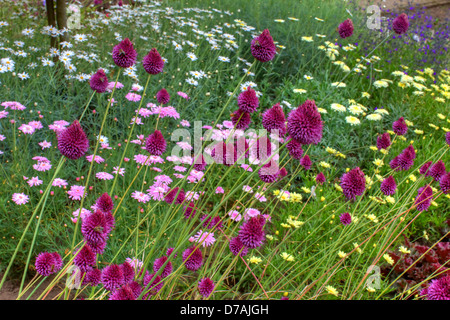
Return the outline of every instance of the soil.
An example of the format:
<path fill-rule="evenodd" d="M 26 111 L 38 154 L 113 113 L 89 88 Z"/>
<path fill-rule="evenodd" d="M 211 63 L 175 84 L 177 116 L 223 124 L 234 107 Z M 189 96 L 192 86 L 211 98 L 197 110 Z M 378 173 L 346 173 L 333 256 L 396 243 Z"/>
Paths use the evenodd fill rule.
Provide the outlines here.
<path fill-rule="evenodd" d="M 19 292 L 20 284 L 20 280 L 7 280 L 4 284 L 2 289 L 0 291 L 0 300 L 17 300 Z M 42 293 L 47 286 L 52 282 L 52 278 L 50 277 L 44 281 L 44 282 L 36 291 L 30 298 L 30 300 L 36 300 Z M 50 292 L 44 300 L 51 300 L 56 297 L 59 292 L 63 289 L 61 285 L 58 285 L 55 289 Z M 26 300 L 32 291 L 33 290 L 28 290 L 26 295 L 22 296 L 20 300 Z M 4 274 L 0 274 L 0 278 L 1 280 Z"/>

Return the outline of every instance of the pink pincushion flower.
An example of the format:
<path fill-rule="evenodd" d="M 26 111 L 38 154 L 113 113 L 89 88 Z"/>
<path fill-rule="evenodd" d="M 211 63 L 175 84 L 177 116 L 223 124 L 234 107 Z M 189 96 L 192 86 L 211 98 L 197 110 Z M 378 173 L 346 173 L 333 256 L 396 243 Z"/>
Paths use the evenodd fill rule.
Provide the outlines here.
<path fill-rule="evenodd" d="M 124 97 L 128 100 L 134 102 L 139 102 L 141 99 L 141 95 L 140 95 L 136 93 L 130 92 Z"/>
<path fill-rule="evenodd" d="M 97 173 L 96 174 L 96 178 L 97 178 L 101 180 L 110 180 L 114 178 L 114 176 L 106 172 L 99 172 Z"/>
<path fill-rule="evenodd" d="M 187 100 L 191 99 L 190 98 L 186 93 L 180 91 L 176 93 L 178 94 L 178 95 Z"/>
<path fill-rule="evenodd" d="M 35 132 L 35 128 L 34 127 L 27 124 L 23 124 L 17 129 L 23 132 L 25 134 L 33 134 Z"/>
<path fill-rule="evenodd" d="M 199 230 L 195 236 L 193 236 L 193 240 L 198 243 L 202 243 L 200 244 L 204 247 L 207 247 L 213 245 L 216 240 L 214 237 L 214 233 L 206 232 L 201 231 L 203 230 Z"/>
<path fill-rule="evenodd" d="M 20 205 L 28 203 L 29 199 L 29 196 L 23 193 L 14 193 L 12 196 L 12 201 L 16 203 L 18 205 Z"/>
<path fill-rule="evenodd" d="M 6 101 L 0 104 L 6 108 L 4 109 L 10 108 L 12 110 L 18 110 L 22 111 L 26 109 L 26 107 L 20 103 L 15 101 Z"/>
<path fill-rule="evenodd" d="M 43 141 L 38 143 L 38 145 L 42 147 L 42 151 L 43 150 L 47 148 L 50 148 L 52 146 L 51 142 L 47 142 L 46 140 Z"/>
<path fill-rule="evenodd" d="M 70 189 L 67 193 L 68 194 L 70 199 L 73 200 L 81 200 L 81 199 L 83 196 L 85 189 L 85 187 L 83 186 L 76 185 L 72 185 Z"/>
<path fill-rule="evenodd" d="M 55 178 L 52 184 L 52 186 L 56 186 L 60 188 L 68 185 L 67 181 L 60 178 Z"/>
<path fill-rule="evenodd" d="M 30 187 L 37 186 L 41 185 L 43 182 L 44 181 L 40 180 L 38 176 L 34 177 L 33 177 L 26 182 L 28 183 Z"/>
<path fill-rule="evenodd" d="M 149 201 L 150 200 L 150 196 L 149 195 L 139 191 L 134 191 L 131 196 L 131 197 L 135 199 L 139 202 L 145 203 Z"/>

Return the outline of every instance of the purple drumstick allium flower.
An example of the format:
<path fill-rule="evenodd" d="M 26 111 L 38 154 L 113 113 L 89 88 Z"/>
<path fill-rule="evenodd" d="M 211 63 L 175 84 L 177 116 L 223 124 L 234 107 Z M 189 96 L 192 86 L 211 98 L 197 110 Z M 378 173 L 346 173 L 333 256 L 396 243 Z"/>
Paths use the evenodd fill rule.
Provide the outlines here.
<path fill-rule="evenodd" d="M 251 118 L 250 113 L 243 111 L 239 109 L 237 110 L 231 114 L 231 120 L 236 129 L 242 130 L 246 130 L 249 126 L 251 122 Z"/>
<path fill-rule="evenodd" d="M 123 285 L 110 294 L 109 300 L 136 300 L 136 296 L 135 294 L 129 285 L 125 284 L 126 285 Z"/>
<path fill-rule="evenodd" d="M 200 249 L 195 247 L 196 246 L 192 246 L 188 248 L 183 252 L 182 257 L 185 266 L 188 270 L 195 271 L 197 270 L 202 266 L 203 262 L 203 257 L 202 253 Z"/>
<path fill-rule="evenodd" d="M 263 229 L 265 222 L 265 218 L 261 216 L 256 216 L 251 218 L 241 226 L 239 231 L 238 236 L 243 245 L 249 249 L 253 249 L 261 246 L 263 242 L 265 237 L 265 233 Z"/>
<path fill-rule="evenodd" d="M 145 147 L 148 152 L 152 155 L 158 156 L 162 155 L 165 151 L 167 146 L 167 144 L 162 134 L 159 130 L 155 130 L 152 134 L 148 136 Z"/>
<path fill-rule="evenodd" d="M 321 173 L 317 174 L 316 178 L 316 182 L 320 185 L 322 185 L 326 180 L 326 178 L 324 174 L 322 173 L 324 172 L 319 172 Z"/>
<path fill-rule="evenodd" d="M 88 284 L 94 287 L 100 284 L 101 280 L 102 271 L 96 268 L 95 268 L 86 272 L 86 274 L 83 281 L 83 285 L 86 284 Z"/>
<path fill-rule="evenodd" d="M 310 169 L 312 165 L 312 163 L 309 156 L 307 155 L 305 155 L 300 161 L 300 165 L 302 165 L 303 166 L 305 170 L 310 170 Z"/>
<path fill-rule="evenodd" d="M 155 273 L 159 271 L 159 269 L 165 264 L 168 259 L 168 257 L 167 256 L 163 256 L 159 258 L 158 258 L 154 261 L 153 268 L 153 270 Z M 170 275 L 173 269 L 173 267 L 171 261 L 168 261 L 164 268 L 164 269 L 160 274 L 162 278 L 166 278 L 169 274 Z"/>
<path fill-rule="evenodd" d="M 295 159 L 299 160 L 302 158 L 303 154 L 302 144 L 296 140 L 289 137 L 290 141 L 286 144 L 286 148 L 288 149 L 289 153 L 290 156 Z"/>
<path fill-rule="evenodd" d="M 276 53 L 276 47 L 268 29 L 265 29 L 261 34 L 253 39 L 251 43 L 251 52 L 254 58 L 262 62 L 266 62 L 270 61 L 275 57 Z"/>
<path fill-rule="evenodd" d="M 57 252 L 50 253 L 48 252 L 42 252 L 36 257 L 35 266 L 36 270 L 40 275 L 44 276 L 48 276 L 57 272 L 62 268 L 63 264 L 61 257 Z"/>
<path fill-rule="evenodd" d="M 78 120 L 74 120 L 74 122 L 68 127 L 60 131 L 57 136 L 58 142 L 58 148 L 61 154 L 69 159 L 74 160 L 78 159 L 83 156 L 89 148 L 89 141 L 86 136 Z"/>
<path fill-rule="evenodd" d="M 244 256 L 247 255 L 248 251 L 248 248 L 244 246 L 239 237 L 235 237 L 231 239 L 229 245 L 230 251 L 236 256 L 240 251 L 240 256 Z"/>
<path fill-rule="evenodd" d="M 147 300 L 149 297 L 154 295 L 159 292 L 160 289 L 162 288 L 163 284 L 161 277 L 161 276 L 155 274 L 155 273 L 150 274 L 147 270 L 145 276 L 144 274 L 143 285 L 144 289 L 146 293 L 143 297 L 144 300 Z"/>
<path fill-rule="evenodd" d="M 110 264 L 112 265 L 107 266 L 102 270 L 101 281 L 101 282 L 106 290 L 113 291 L 118 288 L 124 284 L 124 275 L 122 269 L 119 265 L 115 264 Z"/>
<path fill-rule="evenodd" d="M 96 203 L 97 209 L 98 209 L 103 213 L 107 213 L 112 211 L 114 207 L 114 205 L 112 199 L 107 192 L 105 192 L 97 199 Z"/>
<path fill-rule="evenodd" d="M 170 96 L 168 92 L 165 88 L 163 88 L 156 94 L 156 98 L 158 102 L 158 103 L 163 104 L 167 104 L 170 100 Z"/>
<path fill-rule="evenodd" d="M 390 136 L 387 132 L 377 137 L 377 146 L 378 150 L 385 149 L 387 149 L 391 144 Z"/>
<path fill-rule="evenodd" d="M 201 279 L 198 284 L 198 288 L 200 293 L 203 297 L 208 297 L 213 292 L 214 288 L 214 283 L 210 278 L 206 277 Z"/>
<path fill-rule="evenodd" d="M 387 196 L 395 194 L 397 185 L 396 186 L 396 182 L 393 176 L 390 176 L 385 179 L 382 182 L 380 186 L 380 188 L 384 195 L 388 195 Z"/>
<path fill-rule="evenodd" d="M 446 142 L 448 145 L 449 147 L 450 145 L 450 132 L 447 132 L 445 138 L 446 136 Z"/>
<path fill-rule="evenodd" d="M 313 100 L 307 100 L 296 109 L 291 112 L 288 117 L 287 126 L 287 131 L 290 136 L 297 141 L 302 144 L 315 144 L 319 143 L 322 137 L 323 125 L 320 114 Z"/>
<path fill-rule="evenodd" d="M 259 100 L 256 94 L 256 91 L 254 90 L 250 87 L 248 87 L 248 89 L 240 93 L 238 97 L 237 102 L 239 109 L 245 112 L 252 113 L 259 107 Z"/>
<path fill-rule="evenodd" d="M 261 180 L 266 183 L 270 183 L 275 182 L 278 178 L 279 172 L 279 168 L 275 161 L 273 159 L 267 163 L 260 168 L 258 172 L 258 174 Z"/>
<path fill-rule="evenodd" d="M 90 88 L 98 93 L 102 93 L 105 92 L 108 86 L 109 82 L 107 77 L 103 69 L 99 69 L 95 74 L 91 76 L 90 81 Z"/>
<path fill-rule="evenodd" d="M 185 192 L 184 190 L 179 188 L 180 187 L 176 187 L 172 189 L 165 195 L 164 201 L 170 204 L 172 204 L 175 200 L 175 204 L 181 204 L 185 199 Z M 178 196 L 177 194 L 178 192 Z"/>
<path fill-rule="evenodd" d="M 124 68 L 128 68 L 134 65 L 136 61 L 137 57 L 137 52 L 134 48 L 132 42 L 128 39 L 130 38 L 126 38 L 113 48 L 112 55 L 114 63 L 118 66 Z"/>
<path fill-rule="evenodd" d="M 350 224 L 352 220 L 351 215 L 347 212 L 345 213 L 344 213 L 340 215 L 340 219 L 341 223 L 345 226 Z"/>
<path fill-rule="evenodd" d="M 262 114 L 262 125 L 267 131 L 271 133 L 275 130 L 278 130 L 278 134 L 281 136 L 285 135 L 286 131 L 286 120 L 285 115 L 282 108 L 278 102 L 277 104 L 273 106 Z"/>
<path fill-rule="evenodd" d="M 205 159 L 203 155 L 204 154 L 200 154 L 200 155 L 194 157 L 195 161 L 194 165 L 194 169 L 198 171 L 202 171 L 205 170 L 207 164 Z"/>
<path fill-rule="evenodd" d="M 446 170 L 444 162 L 441 160 L 438 161 L 429 168 L 427 175 L 433 177 L 433 178 L 435 181 L 439 181 L 441 178 L 446 172 Z"/>
<path fill-rule="evenodd" d="M 126 284 L 130 283 L 134 280 L 135 276 L 135 269 L 129 262 L 125 261 L 122 265 L 120 265 L 122 272 L 124 276 L 124 283 Z"/>
<path fill-rule="evenodd" d="M 194 202 L 190 202 L 189 205 L 185 206 L 184 209 L 184 215 L 186 219 L 190 219 L 190 218 L 195 216 L 196 212 L 196 208 Z"/>
<path fill-rule="evenodd" d="M 234 144 L 230 143 L 222 142 L 217 143 L 212 150 L 211 155 L 215 162 L 219 164 L 223 164 L 226 166 L 232 166 L 237 160 L 237 152 L 235 147 Z"/>
<path fill-rule="evenodd" d="M 74 259 L 74 263 L 82 272 L 86 272 L 92 269 L 93 265 L 94 267 L 96 263 L 96 255 L 92 250 L 88 244 L 85 244 L 76 254 L 75 258 Z"/>
<path fill-rule="evenodd" d="M 430 166 L 432 165 L 432 161 L 429 161 L 427 162 L 420 167 L 419 172 L 420 174 L 428 176 L 430 174 L 428 174 Z"/>
<path fill-rule="evenodd" d="M 99 250 L 102 252 L 106 244 L 107 236 L 107 231 L 108 229 L 106 220 L 104 214 L 98 210 L 96 211 L 82 220 L 81 232 L 83 235 L 85 240 L 91 248 L 95 253 L 100 253 Z"/>
<path fill-rule="evenodd" d="M 394 121 L 392 127 L 394 132 L 398 135 L 403 135 L 407 133 L 408 128 L 405 121 L 403 117 L 400 117 L 398 120 Z"/>
<path fill-rule="evenodd" d="M 143 59 L 142 65 L 147 73 L 154 75 L 158 74 L 162 72 L 164 67 L 164 61 L 160 55 L 156 48 L 152 48 L 150 51 Z"/>
<path fill-rule="evenodd" d="M 356 196 L 360 196 L 364 193 L 365 189 L 366 179 L 365 181 L 365 176 L 362 170 L 358 167 L 357 167 L 342 175 L 340 185 L 347 200 L 355 200 Z"/>
<path fill-rule="evenodd" d="M 450 171 L 449 171 L 441 177 L 439 182 L 441 190 L 444 194 L 449 194 L 450 192 Z"/>
<path fill-rule="evenodd" d="M 353 34 L 354 28 L 353 23 L 351 19 L 347 19 L 338 26 L 338 31 L 341 38 L 345 38 L 349 37 Z"/>
<path fill-rule="evenodd" d="M 409 21 L 408 16 L 404 13 L 402 13 L 393 20 L 393 22 L 392 26 L 394 31 L 398 34 L 401 34 L 406 33 L 409 27 Z"/>
<path fill-rule="evenodd" d="M 418 206 L 416 207 L 418 211 L 424 211 L 428 210 L 429 206 L 431 205 L 433 192 L 430 186 L 428 185 L 425 186 L 418 189 L 418 196 L 417 196 L 414 204 Z"/>

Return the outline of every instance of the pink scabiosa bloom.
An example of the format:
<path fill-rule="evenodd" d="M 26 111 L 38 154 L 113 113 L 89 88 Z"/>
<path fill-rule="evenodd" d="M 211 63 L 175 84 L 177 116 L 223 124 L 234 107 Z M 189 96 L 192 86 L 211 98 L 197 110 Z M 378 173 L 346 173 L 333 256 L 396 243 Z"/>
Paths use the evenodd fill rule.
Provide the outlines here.
<path fill-rule="evenodd" d="M 43 182 L 44 181 L 40 180 L 38 176 L 34 177 L 33 177 L 26 182 L 28 183 L 30 187 L 37 186 L 41 185 Z"/>
<path fill-rule="evenodd" d="M 263 229 L 266 221 L 263 217 L 259 216 L 251 218 L 241 226 L 239 231 L 238 236 L 243 245 L 249 249 L 253 249 L 261 246 L 263 242 L 265 237 L 265 233 Z"/>
<path fill-rule="evenodd" d="M 114 206 L 112 199 L 109 195 L 109 194 L 105 192 L 97 199 L 96 203 L 97 209 L 104 213 L 110 212 L 113 210 Z"/>
<path fill-rule="evenodd" d="M 42 252 L 36 257 L 35 266 L 36 270 L 40 275 L 44 276 L 48 276 L 57 272 L 62 268 L 63 264 L 61 257 L 57 252 L 50 253 L 48 252 Z"/>
<path fill-rule="evenodd" d="M 160 55 L 156 48 L 152 48 L 148 54 L 143 58 L 142 64 L 146 72 L 152 75 L 160 74 L 163 70 L 164 65 L 164 61 Z"/>
<path fill-rule="evenodd" d="M 61 154 L 66 157 L 72 160 L 78 159 L 84 155 L 88 150 L 89 148 L 89 141 L 86 136 L 78 120 L 74 120 L 74 122 L 68 127 L 60 131 L 57 136 L 58 142 L 58 148 Z"/>
<path fill-rule="evenodd" d="M 135 199 L 139 202 L 145 203 L 151 200 L 149 195 L 144 193 L 140 191 L 134 191 L 131 195 L 131 197 Z"/>
<path fill-rule="evenodd" d="M 165 256 L 161 256 L 163 257 L 157 258 L 154 262 L 153 267 L 153 271 L 156 273 L 161 269 L 163 265 L 167 262 L 163 270 L 160 274 L 160 275 L 162 278 L 166 278 L 168 276 L 172 273 L 173 267 L 171 261 L 167 261 L 169 257 Z"/>
<path fill-rule="evenodd" d="M 164 198 L 165 202 L 166 202 L 170 204 L 174 203 L 175 204 L 181 204 L 185 199 L 185 191 L 182 189 L 178 187 L 175 187 L 166 194 Z"/>
<path fill-rule="evenodd" d="M 442 277 L 438 279 L 433 279 L 428 287 L 426 291 L 426 294 L 427 300 L 450 300 L 450 276 L 448 275 Z"/>
<path fill-rule="evenodd" d="M 302 158 L 303 154 L 302 144 L 300 143 L 296 140 L 290 137 L 287 139 L 290 139 L 288 143 L 286 145 L 287 150 L 289 151 L 289 155 L 293 158 L 299 160 Z"/>
<path fill-rule="evenodd" d="M 381 135 L 377 137 L 377 143 L 376 141 L 377 149 L 379 150 L 383 149 L 387 149 L 391 144 L 390 136 L 388 132 L 386 132 Z"/>
<path fill-rule="evenodd" d="M 450 194 L 450 171 L 449 171 L 441 177 L 439 182 L 441 190 L 444 194 Z"/>
<path fill-rule="evenodd" d="M 251 117 L 250 113 L 243 111 L 240 108 L 233 113 L 231 115 L 231 120 L 236 129 L 242 130 L 246 130 L 249 126 L 251 122 Z"/>
<path fill-rule="evenodd" d="M 85 244 L 76 254 L 75 258 L 74 259 L 74 263 L 82 272 L 86 272 L 92 269 L 93 265 L 94 267 L 96 263 L 96 255 L 92 250 L 88 244 Z"/>
<path fill-rule="evenodd" d="M 23 193 L 14 193 L 12 196 L 12 201 L 18 205 L 26 204 L 29 200 L 29 196 Z"/>
<path fill-rule="evenodd" d="M 342 175 L 340 185 L 347 200 L 355 200 L 356 196 L 360 196 L 364 194 L 366 183 L 365 176 L 362 170 L 358 167 L 357 167 Z"/>
<path fill-rule="evenodd" d="M 82 200 L 80 199 L 84 197 L 82 196 L 86 196 L 87 192 L 85 194 L 85 187 L 83 186 L 76 185 L 72 185 L 69 191 L 67 191 L 67 195 L 68 194 L 70 199 L 73 200 Z"/>
<path fill-rule="evenodd" d="M 240 256 L 242 257 L 248 254 L 248 248 L 244 246 L 242 242 L 239 237 L 235 237 L 230 240 L 229 247 L 232 254 L 236 256 L 240 251 Z"/>
<path fill-rule="evenodd" d="M 43 150 L 47 148 L 50 148 L 52 146 L 51 142 L 47 142 L 46 140 L 43 141 L 38 143 L 40 147 L 41 145 L 42 149 Z"/>
<path fill-rule="evenodd" d="M 302 144 L 317 144 L 322 139 L 323 124 L 320 113 L 319 113 L 314 101 L 315 100 L 307 100 L 296 109 L 291 112 L 288 117 L 287 126 L 287 131 L 290 136 L 297 141 Z"/>
<path fill-rule="evenodd" d="M 400 117 L 398 120 L 394 121 L 392 127 L 394 132 L 398 135 L 405 135 L 408 129 L 408 128 L 405 121 L 403 117 Z"/>
<path fill-rule="evenodd" d="M 305 155 L 300 161 L 300 165 L 302 165 L 303 166 L 305 170 L 310 170 L 310 169 L 312 165 L 312 163 L 309 156 L 307 155 Z"/>
<path fill-rule="evenodd" d="M 275 56 L 277 51 L 273 40 L 268 29 L 265 29 L 261 34 L 253 39 L 251 43 L 251 52 L 254 58 L 262 62 L 266 62 L 271 61 Z"/>
<path fill-rule="evenodd" d="M 141 100 L 142 96 L 136 93 L 130 92 L 124 97 L 128 100 L 134 102 L 139 102 Z"/>
<path fill-rule="evenodd" d="M 214 237 L 214 233 L 209 232 L 205 232 L 201 230 L 200 229 L 194 237 L 193 235 L 193 240 L 198 243 L 202 245 L 204 247 L 208 247 L 212 245 L 213 245 L 216 240 Z"/>
<path fill-rule="evenodd" d="M 433 178 L 435 181 L 439 181 L 444 174 L 445 176 L 446 170 L 445 165 L 443 161 L 441 160 L 438 161 L 430 167 L 430 168 L 427 175 L 433 177 Z"/>
<path fill-rule="evenodd" d="M 167 144 L 162 134 L 159 130 L 155 130 L 152 134 L 148 136 L 145 147 L 148 152 L 152 155 L 160 156 L 161 155 L 165 152 L 167 145 Z"/>
<path fill-rule="evenodd" d="M 209 297 L 214 290 L 214 283 L 210 278 L 206 277 L 201 279 L 198 284 L 198 289 L 201 295 L 206 298 L 207 297 Z"/>
<path fill-rule="evenodd" d="M 118 288 L 124 284 L 124 275 L 122 269 L 119 265 L 115 264 L 111 264 L 111 265 L 105 267 L 102 271 L 101 278 L 101 282 L 103 286 L 106 290 L 113 291 Z"/>
<path fill-rule="evenodd" d="M 256 94 L 256 93 L 257 92 L 250 87 L 248 89 L 240 93 L 237 100 L 237 103 L 240 110 L 245 112 L 252 113 L 256 111 L 256 110 L 259 106 L 259 100 Z"/>
<path fill-rule="evenodd" d="M 317 184 L 322 185 L 326 180 L 326 178 L 324 174 L 322 173 L 324 172 L 320 172 L 316 177 L 316 183 L 319 183 Z"/>
<path fill-rule="evenodd" d="M 165 88 L 163 88 L 156 94 L 156 98 L 158 102 L 159 103 L 163 105 L 163 104 L 167 104 L 170 100 L 170 96 L 168 92 Z"/>
<path fill-rule="evenodd" d="M 340 215 L 340 222 L 345 226 L 350 224 L 352 220 L 351 215 L 347 212 L 346 212 Z"/>
<path fill-rule="evenodd" d="M 127 38 L 126 38 L 113 48 L 112 52 L 112 56 L 114 63 L 118 66 L 122 68 L 128 68 L 134 65 L 136 61 L 137 57 L 137 52 L 134 48 L 132 42 Z"/>
<path fill-rule="evenodd" d="M 392 27 L 395 32 L 395 33 L 400 34 L 406 33 L 409 27 L 409 21 L 408 16 L 404 13 L 402 13 L 393 20 L 393 22 Z"/>
<path fill-rule="evenodd" d="M 145 300 L 159 292 L 160 289 L 162 288 L 163 284 L 161 276 L 157 275 L 154 273 L 150 274 L 147 270 L 145 276 L 144 274 L 143 285 L 143 290 L 145 293 L 144 297 L 143 295 L 143 300 Z"/>
<path fill-rule="evenodd" d="M 396 182 L 393 176 L 390 176 L 385 179 L 382 182 L 380 186 L 380 190 L 382 191 L 384 195 L 389 196 L 395 194 L 396 190 L 397 187 Z"/>
<path fill-rule="evenodd" d="M 190 98 L 186 93 L 180 91 L 176 93 L 178 94 L 178 95 L 187 100 L 191 99 Z"/>
<path fill-rule="evenodd" d="M 280 136 L 284 136 L 286 132 L 286 120 L 285 115 L 282 108 L 279 102 L 266 111 L 262 114 L 262 125 L 267 131 L 271 133 L 277 129 Z"/>
<path fill-rule="evenodd" d="M 99 69 L 96 73 L 91 76 L 90 81 L 89 83 L 92 90 L 98 93 L 102 93 L 105 92 L 109 84 L 108 79 L 103 69 Z"/>
<path fill-rule="evenodd" d="M 430 174 L 428 174 L 430 166 L 433 164 L 432 161 L 429 161 L 425 163 L 419 168 L 419 172 L 420 174 L 428 176 Z"/>
<path fill-rule="evenodd" d="M 278 178 L 279 172 L 279 168 L 275 161 L 273 159 L 267 163 L 260 168 L 258 172 L 259 177 L 262 181 L 266 183 L 270 183 L 275 182 Z"/>
<path fill-rule="evenodd" d="M 340 37 L 344 39 L 345 38 L 349 37 L 353 34 L 354 28 L 353 23 L 351 19 L 347 19 L 338 26 L 338 30 Z"/>
<path fill-rule="evenodd" d="M 425 185 L 425 186 L 418 189 L 418 195 L 415 200 L 415 204 L 418 211 L 427 211 L 430 205 L 431 205 L 433 192 L 430 186 L 429 185 Z"/>
<path fill-rule="evenodd" d="M 193 271 L 197 271 L 203 264 L 203 256 L 201 250 L 195 246 L 192 246 L 188 248 L 183 252 L 182 257 L 185 267 L 189 270 Z"/>

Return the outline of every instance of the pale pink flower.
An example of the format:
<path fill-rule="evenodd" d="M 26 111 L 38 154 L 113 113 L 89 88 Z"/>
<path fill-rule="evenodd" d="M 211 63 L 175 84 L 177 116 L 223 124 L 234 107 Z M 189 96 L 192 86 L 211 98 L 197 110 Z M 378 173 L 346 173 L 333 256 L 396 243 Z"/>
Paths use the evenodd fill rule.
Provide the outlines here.
<path fill-rule="evenodd" d="M 43 141 L 38 143 L 38 145 L 42 147 L 42 151 L 43 150 L 47 148 L 50 148 L 52 146 L 51 142 L 47 142 L 46 140 Z"/>
<path fill-rule="evenodd" d="M 252 208 L 248 208 L 244 210 L 244 219 L 247 220 L 253 217 L 260 215 L 260 211 L 256 209 Z"/>
<path fill-rule="evenodd" d="M 255 196 L 255 198 L 261 202 L 266 202 L 267 200 L 267 198 L 261 194 L 260 193 L 256 193 Z"/>
<path fill-rule="evenodd" d="M 23 124 L 17 129 L 23 132 L 25 134 L 33 134 L 35 130 L 35 128 L 27 124 Z"/>
<path fill-rule="evenodd" d="M 43 126 L 41 122 L 39 121 L 32 121 L 27 124 L 31 126 L 36 130 L 38 130 L 43 128 Z"/>
<path fill-rule="evenodd" d="M 114 178 L 114 176 L 106 172 L 98 172 L 96 175 L 97 178 L 103 180 L 110 180 Z"/>
<path fill-rule="evenodd" d="M 105 161 L 103 158 L 97 155 L 96 154 L 95 157 L 94 161 L 97 163 L 101 163 Z M 86 159 L 90 162 L 92 162 L 92 160 L 94 156 L 94 155 L 90 155 L 86 156 Z"/>
<path fill-rule="evenodd" d="M 228 212 L 228 214 L 232 220 L 236 221 L 236 222 L 240 221 L 242 217 L 240 213 L 239 215 L 239 212 L 235 210 L 231 210 L 233 211 Z"/>
<path fill-rule="evenodd" d="M 80 217 L 82 221 L 83 220 L 92 213 L 88 210 L 84 208 L 82 208 L 80 209 L 82 210 L 78 209 L 72 213 L 73 217 L 71 219 L 73 223 L 76 223 L 79 216 Z M 81 210 L 81 214 L 79 214 L 80 212 Z"/>
<path fill-rule="evenodd" d="M 172 168 L 176 171 L 180 172 L 184 172 L 188 169 L 182 166 L 175 166 Z"/>
<path fill-rule="evenodd" d="M 113 170 L 113 174 L 118 174 L 122 176 L 124 176 L 125 170 L 125 168 L 120 168 L 117 166 L 112 168 L 115 170 Z"/>
<path fill-rule="evenodd" d="M 178 94 L 178 95 L 187 100 L 191 99 L 190 98 L 186 93 L 180 91 L 176 93 Z"/>
<path fill-rule="evenodd" d="M 158 185 L 154 184 L 147 190 L 146 190 L 148 194 L 152 199 L 156 201 L 160 201 L 164 200 L 165 195 L 170 189 L 171 188 L 164 184 Z"/>
<path fill-rule="evenodd" d="M 0 141 L 2 141 L 6 139 L 6 137 L 4 135 L 0 134 Z"/>
<path fill-rule="evenodd" d="M 12 196 L 12 201 L 16 203 L 18 205 L 26 204 L 29 200 L 29 196 L 23 193 L 14 193 Z"/>
<path fill-rule="evenodd" d="M 134 191 L 131 195 L 131 197 L 135 199 L 139 202 L 145 203 L 149 201 L 150 200 L 150 196 L 142 192 L 138 191 Z"/>
<path fill-rule="evenodd" d="M 38 163 L 33 165 L 33 167 L 35 170 L 43 172 L 51 169 L 52 165 L 49 162 L 45 161 L 38 161 Z"/>
<path fill-rule="evenodd" d="M 60 178 L 55 178 L 52 184 L 52 186 L 58 187 L 60 188 L 68 185 L 67 181 Z"/>
<path fill-rule="evenodd" d="M 141 99 L 141 95 L 131 92 L 130 92 L 124 97 L 128 100 L 134 102 L 139 102 Z"/>
<path fill-rule="evenodd" d="M 4 109 L 10 108 L 12 110 L 19 110 L 21 111 L 26 109 L 27 108 L 20 103 L 15 101 L 7 101 L 0 104 L 6 108 Z"/>
<path fill-rule="evenodd" d="M 217 187 L 215 191 L 216 194 L 220 194 L 219 193 L 223 194 L 224 193 L 224 189 L 221 187 Z"/>
<path fill-rule="evenodd" d="M 0 112 L 0 119 L 5 118 L 6 118 L 9 113 L 7 111 L 3 110 L 1 111 Z"/>
<path fill-rule="evenodd" d="M 33 177 L 26 182 L 30 185 L 30 187 L 41 185 L 43 182 L 44 181 L 40 180 L 38 176 L 34 177 Z"/>
<path fill-rule="evenodd" d="M 242 189 L 244 191 L 249 193 L 253 193 L 252 187 L 248 186 L 249 185 L 244 185 Z"/>
<path fill-rule="evenodd" d="M 176 143 L 182 150 L 191 150 L 193 149 L 190 143 L 181 141 Z"/>
<path fill-rule="evenodd" d="M 155 179 L 157 185 L 165 184 L 167 185 L 173 182 L 173 181 L 169 176 L 165 175 L 159 175 L 154 178 L 154 181 Z"/>
<path fill-rule="evenodd" d="M 196 242 L 201 243 L 203 247 L 207 247 L 213 245 L 216 240 L 214 237 L 214 233 L 204 232 L 201 230 L 200 229 L 194 237 L 193 235 L 193 240 Z"/>
<path fill-rule="evenodd" d="M 185 120 L 181 120 L 183 121 L 180 121 L 180 125 L 184 127 L 190 127 L 190 125 L 189 121 Z"/>
<path fill-rule="evenodd" d="M 83 196 L 85 188 L 84 186 L 74 185 L 72 185 L 70 189 L 67 193 L 68 194 L 70 199 L 73 200 L 81 200 L 81 199 Z M 85 196 L 87 194 L 86 192 Z"/>

